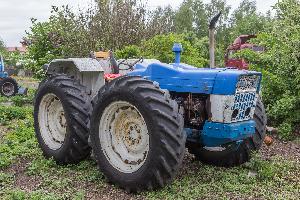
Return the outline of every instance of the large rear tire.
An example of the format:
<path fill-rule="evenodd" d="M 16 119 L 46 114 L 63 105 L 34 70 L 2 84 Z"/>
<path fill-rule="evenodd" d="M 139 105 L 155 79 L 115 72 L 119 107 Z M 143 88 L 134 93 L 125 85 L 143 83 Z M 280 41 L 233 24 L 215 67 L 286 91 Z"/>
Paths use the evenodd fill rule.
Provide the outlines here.
<path fill-rule="evenodd" d="M 233 143 L 224 147 L 218 148 L 207 148 L 196 145 L 190 144 L 187 145 L 188 149 L 190 153 L 195 155 L 196 158 L 204 163 L 217 166 L 226 167 L 238 166 L 250 160 L 252 150 L 253 151 L 259 150 L 264 140 L 266 132 L 266 128 L 267 120 L 265 109 L 260 97 L 258 99 L 257 105 L 255 110 L 254 119 L 256 123 L 256 129 L 255 133 L 252 137 L 245 139 L 242 143 L 238 144 L 237 143 Z"/>
<path fill-rule="evenodd" d="M 91 110 L 91 102 L 89 97 L 85 92 L 85 87 L 81 85 L 75 80 L 64 75 L 57 75 L 46 80 L 41 83 L 36 94 L 34 109 L 34 126 L 37 139 L 45 157 L 54 159 L 59 164 L 72 164 L 77 163 L 87 157 L 90 153 L 90 147 L 88 146 L 89 120 L 89 114 Z"/>
<path fill-rule="evenodd" d="M 0 79 L 0 94 L 3 96 L 8 97 L 15 96 L 18 92 L 18 85 L 15 79 L 11 78 L 12 77 L 8 77 L 6 78 Z"/>
<path fill-rule="evenodd" d="M 91 145 L 100 169 L 105 175 L 109 182 L 114 183 L 130 192 L 138 192 L 146 189 L 150 190 L 156 188 L 164 186 L 173 179 L 181 165 L 185 150 L 185 135 L 183 132 L 183 120 L 182 116 L 179 112 L 177 103 L 170 99 L 169 93 L 160 89 L 152 82 L 139 77 L 132 77 L 124 76 L 114 80 L 101 89 L 93 101 L 93 111 L 91 119 Z"/>

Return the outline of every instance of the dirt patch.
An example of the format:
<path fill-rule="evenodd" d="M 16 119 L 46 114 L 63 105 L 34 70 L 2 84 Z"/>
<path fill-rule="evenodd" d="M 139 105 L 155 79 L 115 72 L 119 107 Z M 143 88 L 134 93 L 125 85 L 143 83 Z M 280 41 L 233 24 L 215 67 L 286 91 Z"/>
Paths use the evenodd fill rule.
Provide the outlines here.
<path fill-rule="evenodd" d="M 274 156 L 278 155 L 283 157 L 284 158 L 293 160 L 300 161 L 300 145 L 295 143 L 295 142 L 290 141 L 286 142 L 281 141 L 275 138 L 273 142 L 270 146 L 268 146 L 264 144 L 260 151 L 261 153 L 265 159 L 269 159 L 273 156 Z"/>
<path fill-rule="evenodd" d="M 14 103 L 10 101 L 6 102 L 2 102 L 1 101 L 0 106 L 6 106 L 4 107 L 13 106 Z"/>
<path fill-rule="evenodd" d="M 123 190 L 106 183 L 104 184 L 98 184 L 97 182 L 81 181 L 74 181 L 75 179 L 74 174 L 64 174 L 64 177 L 71 179 L 73 181 L 69 187 L 74 187 L 76 191 L 85 191 L 85 199 L 97 200 L 101 199 L 102 200 L 121 199 L 125 200 L 138 199 L 145 199 L 139 195 L 130 194 Z M 14 182 L 13 184 L 14 188 L 17 188 L 27 192 L 32 192 L 38 189 L 42 189 L 48 192 L 51 192 L 57 194 L 63 194 L 65 189 L 63 186 L 58 190 L 54 190 L 50 188 L 44 188 L 43 182 L 43 178 L 37 175 L 30 176 L 26 174 L 26 168 L 30 165 L 31 161 L 30 159 L 19 159 L 19 160 L 3 171 L 3 172 L 14 175 Z M 54 175 L 52 178 L 54 179 L 59 178 Z"/>
<path fill-rule="evenodd" d="M 15 181 L 14 185 L 15 187 L 23 190 L 29 192 L 37 190 L 42 182 L 41 178 L 37 176 L 29 176 L 23 173 L 21 173 L 16 175 L 15 176 Z"/>
<path fill-rule="evenodd" d="M 2 126 L 0 123 L 0 142 L 2 140 L 5 135 L 6 133 L 7 135 L 8 129 L 6 126 Z"/>
<path fill-rule="evenodd" d="M 119 199 L 126 200 L 131 200 L 136 199 L 134 200 L 144 199 L 143 197 L 139 195 L 135 195 L 127 193 L 124 190 L 116 188 L 110 185 L 106 185 L 105 187 L 100 190 L 96 188 L 98 187 L 93 186 L 88 188 L 88 190 L 85 190 L 86 194 L 86 199 L 95 200 L 100 200 L 98 199 L 105 200 Z"/>
<path fill-rule="evenodd" d="M 22 189 L 22 190 L 30 192 L 35 190 L 38 188 L 42 181 L 40 177 L 36 176 L 30 176 L 25 173 L 27 167 L 31 161 L 28 159 L 19 159 L 18 161 L 13 164 L 7 169 L 4 172 L 11 174 L 14 176 L 14 187 Z"/>

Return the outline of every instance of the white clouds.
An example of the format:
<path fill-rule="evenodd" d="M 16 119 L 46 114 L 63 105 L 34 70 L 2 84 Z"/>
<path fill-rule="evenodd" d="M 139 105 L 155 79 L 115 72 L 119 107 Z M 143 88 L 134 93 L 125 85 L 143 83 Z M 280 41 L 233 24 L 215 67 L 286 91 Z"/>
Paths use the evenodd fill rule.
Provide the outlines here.
<path fill-rule="evenodd" d="M 30 18 L 35 18 L 41 21 L 47 20 L 50 15 L 51 7 L 53 5 L 59 6 L 61 5 L 68 4 L 72 5 L 72 7 L 76 8 L 81 7 L 85 7 L 92 0 L 31 0 L 0 0 L 0 37 L 3 39 L 7 46 L 20 46 L 19 42 L 25 34 L 25 30 L 28 30 L 31 24 Z"/>
<path fill-rule="evenodd" d="M 46 19 L 50 16 L 51 6 L 54 5 L 58 6 L 62 5 L 69 4 L 74 8 L 82 8 L 87 6 L 93 0 L 0 0 L 0 37 L 3 39 L 7 46 L 15 46 L 19 45 L 19 42 L 25 34 L 25 30 L 28 30 L 31 24 L 30 18 L 36 18 L 41 21 L 48 20 Z M 170 4 L 173 8 L 177 8 L 183 0 L 148 0 L 148 7 L 153 8 L 159 6 L 166 6 Z M 271 5 L 275 4 L 278 0 L 257 0 L 258 6 L 259 11 L 265 12 L 269 9 Z M 233 5 L 232 7 L 236 8 L 238 4 L 241 0 L 227 0 L 228 4 Z M 211 0 L 204 0 L 204 2 L 208 2 Z"/>

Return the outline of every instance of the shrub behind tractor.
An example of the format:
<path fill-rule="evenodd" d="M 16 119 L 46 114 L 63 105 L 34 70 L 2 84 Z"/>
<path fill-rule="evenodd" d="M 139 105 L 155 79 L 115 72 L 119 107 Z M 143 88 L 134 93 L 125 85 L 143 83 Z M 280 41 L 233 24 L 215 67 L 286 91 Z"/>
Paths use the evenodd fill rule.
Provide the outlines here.
<path fill-rule="evenodd" d="M 135 192 L 162 187 L 171 182 L 180 168 L 186 147 L 198 159 L 205 163 L 227 167 L 236 166 L 248 161 L 252 151 L 258 150 L 261 146 L 265 136 L 266 126 L 266 117 L 264 107 L 259 96 L 261 77 L 261 73 L 252 71 L 241 70 L 226 68 L 197 68 L 180 62 L 181 44 L 175 44 L 173 48 L 175 55 L 175 62 L 170 64 L 162 63 L 156 60 L 139 59 L 135 61 L 116 61 L 112 53 L 108 55 L 109 59 L 81 58 L 60 59 L 52 61 L 47 68 L 47 77 L 40 85 L 36 94 L 34 111 L 35 131 L 40 146 L 46 158 L 52 158 L 59 164 L 72 164 L 77 163 L 89 156 L 92 151 L 99 167 L 109 181 L 131 192 Z"/>

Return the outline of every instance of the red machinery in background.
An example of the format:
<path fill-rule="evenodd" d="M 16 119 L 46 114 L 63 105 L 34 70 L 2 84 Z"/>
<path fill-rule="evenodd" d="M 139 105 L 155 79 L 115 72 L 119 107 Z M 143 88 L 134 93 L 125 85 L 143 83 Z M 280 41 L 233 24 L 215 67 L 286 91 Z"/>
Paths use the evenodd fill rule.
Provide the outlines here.
<path fill-rule="evenodd" d="M 237 58 L 233 58 L 233 56 L 238 50 L 247 49 L 251 49 L 254 51 L 258 52 L 262 52 L 265 50 L 264 47 L 249 43 L 249 40 L 253 38 L 256 38 L 256 35 L 240 35 L 239 37 L 234 40 L 233 44 L 230 45 L 227 49 L 225 56 L 225 66 L 228 67 L 232 67 L 240 69 L 244 69 L 248 70 L 248 64 L 246 60 L 244 59 Z"/>

